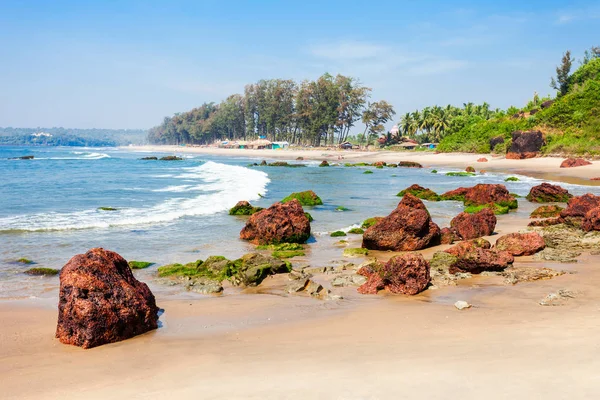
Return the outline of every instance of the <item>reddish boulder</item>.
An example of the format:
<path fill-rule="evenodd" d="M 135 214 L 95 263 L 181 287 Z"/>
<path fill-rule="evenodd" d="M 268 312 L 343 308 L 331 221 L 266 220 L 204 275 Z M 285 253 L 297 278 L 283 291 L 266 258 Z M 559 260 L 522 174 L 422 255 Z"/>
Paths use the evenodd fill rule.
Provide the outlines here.
<path fill-rule="evenodd" d="M 561 224 L 565 222 L 562 218 L 558 217 L 559 218 L 551 218 L 539 220 L 532 221 L 527 225 L 530 227 L 544 227 Z"/>
<path fill-rule="evenodd" d="M 453 242 L 457 239 L 454 233 L 450 228 L 446 227 L 441 229 L 440 234 L 440 244 L 453 244 Z"/>
<path fill-rule="evenodd" d="M 593 177 L 595 178 L 590 178 L 590 180 L 595 181 L 599 181 L 600 179 L 600 177 Z"/>
<path fill-rule="evenodd" d="M 600 197 L 589 193 L 584 195 L 573 197 L 568 201 L 567 208 L 561 211 L 560 218 L 571 225 L 577 226 L 581 225 L 588 212 L 592 209 L 600 206 Z"/>
<path fill-rule="evenodd" d="M 532 255 L 544 249 L 545 247 L 545 243 L 542 237 L 537 232 L 532 232 L 528 233 L 514 233 L 502 236 L 497 241 L 494 248 L 501 251 L 506 251 L 510 253 L 514 256 L 525 256 Z"/>
<path fill-rule="evenodd" d="M 594 231 L 600 231 L 600 207 L 596 207 L 589 210 L 583 220 L 582 229 L 587 232 Z"/>
<path fill-rule="evenodd" d="M 530 214 L 530 218 L 542 218 L 559 217 L 560 213 L 564 208 L 556 205 L 544 205 L 546 206 L 541 206 L 537 208 Z"/>
<path fill-rule="evenodd" d="M 464 201 L 467 193 L 471 188 L 467 188 L 461 187 L 447 192 L 443 193 L 445 194 L 440 195 L 440 199 L 445 200 L 449 200 Z"/>
<path fill-rule="evenodd" d="M 56 337 L 63 343 L 89 348 L 124 340 L 158 328 L 158 310 L 154 296 L 146 284 L 136 280 L 126 260 L 116 253 L 100 248 L 93 248 L 86 253 L 73 256 L 61 270 Z"/>
<path fill-rule="evenodd" d="M 452 219 L 451 224 L 451 229 L 457 236 L 463 240 L 468 240 L 490 235 L 493 233 L 497 222 L 497 218 L 492 210 L 488 208 L 485 208 L 478 212 L 473 214 L 462 212 Z"/>
<path fill-rule="evenodd" d="M 286 203 L 276 203 L 266 209 L 252 215 L 240 233 L 240 238 L 261 245 L 283 243 L 304 243 L 310 236 L 311 229 L 309 220 L 304 211 L 300 203 L 296 198 Z"/>
<path fill-rule="evenodd" d="M 514 262 L 514 258 L 509 252 L 490 249 L 491 246 L 489 242 L 483 239 L 476 239 L 474 240 L 461 242 L 445 251 L 458 259 L 450 266 L 449 271 L 452 275 L 458 272 L 466 272 L 476 274 L 486 271 L 502 271 Z"/>
<path fill-rule="evenodd" d="M 568 202 L 572 195 L 565 189 L 559 186 L 546 183 L 541 183 L 543 184 L 532 187 L 529 193 L 526 197 L 529 201 L 538 203 L 555 202 Z"/>
<path fill-rule="evenodd" d="M 468 166 L 465 170 L 466 172 L 471 173 L 475 173 L 476 171 L 474 167 L 470 166 Z"/>
<path fill-rule="evenodd" d="M 380 161 L 373 163 L 372 165 L 376 167 L 382 167 L 387 165 L 386 162 Z"/>
<path fill-rule="evenodd" d="M 363 236 L 362 248 L 376 250 L 411 251 L 422 249 L 432 244 L 438 244 L 440 237 L 440 228 L 432 221 L 428 211 L 421 200 L 411 194 L 407 193 L 402 199 L 397 208 L 388 216 L 366 230 Z"/>
<path fill-rule="evenodd" d="M 407 253 L 392 258 L 384 265 L 379 264 L 373 267 L 363 267 L 357 272 L 367 278 L 367 282 L 358 288 L 358 292 L 362 294 L 376 294 L 380 290 L 386 289 L 392 293 L 399 294 L 415 295 L 424 290 L 430 282 L 430 270 L 428 262 L 424 259 L 422 255 L 417 253 Z"/>
<path fill-rule="evenodd" d="M 569 158 L 565 160 L 560 164 L 560 168 L 570 168 L 582 166 L 591 165 L 592 163 L 584 159 L 580 158 Z"/>
<path fill-rule="evenodd" d="M 545 143 L 544 137 L 541 131 L 529 131 L 525 132 L 519 131 L 512 132 L 512 143 L 507 153 L 506 158 L 509 159 L 521 159 L 532 158 L 538 156 L 541 148 Z"/>
<path fill-rule="evenodd" d="M 464 201 L 466 205 L 471 206 L 491 204 L 496 204 L 513 209 L 518 207 L 517 201 L 509 192 L 503 184 L 478 184 L 466 192 Z"/>
<path fill-rule="evenodd" d="M 477 162 L 488 162 L 488 159 L 484 157 L 477 159 Z"/>

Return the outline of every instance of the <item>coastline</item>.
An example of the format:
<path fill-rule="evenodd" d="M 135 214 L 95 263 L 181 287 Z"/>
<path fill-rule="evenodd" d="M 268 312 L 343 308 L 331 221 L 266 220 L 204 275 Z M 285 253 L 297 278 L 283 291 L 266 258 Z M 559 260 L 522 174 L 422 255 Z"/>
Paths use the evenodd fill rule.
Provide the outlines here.
<path fill-rule="evenodd" d="M 471 165 L 478 171 L 482 170 L 499 173 L 513 173 L 536 178 L 581 185 L 600 186 L 600 181 L 589 180 L 600 176 L 600 161 L 592 161 L 591 165 L 573 168 L 559 168 L 564 158 L 554 157 L 541 157 L 522 160 L 514 160 L 501 157 L 494 157 L 489 154 L 457 153 L 408 152 L 384 151 L 364 151 L 332 149 L 300 149 L 270 150 L 223 149 L 211 147 L 191 147 L 164 145 L 149 145 L 147 146 L 126 146 L 119 149 L 138 152 L 158 152 L 180 154 L 202 154 L 226 157 L 240 157 L 262 159 L 273 159 L 294 161 L 301 156 L 304 160 L 319 161 L 326 160 L 330 162 L 372 162 L 383 161 L 389 163 L 396 163 L 402 160 L 420 162 L 424 167 L 451 168 L 462 170 Z M 487 158 L 489 162 L 476 162 L 481 157 Z M 339 161 L 338 156 L 344 157 Z"/>

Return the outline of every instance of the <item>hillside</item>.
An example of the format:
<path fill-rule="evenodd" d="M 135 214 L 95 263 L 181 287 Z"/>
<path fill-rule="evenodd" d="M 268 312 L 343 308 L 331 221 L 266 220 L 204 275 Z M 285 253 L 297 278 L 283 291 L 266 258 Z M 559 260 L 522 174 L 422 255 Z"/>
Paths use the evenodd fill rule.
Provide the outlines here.
<path fill-rule="evenodd" d="M 542 154 L 600 155 L 600 58 L 595 58 L 582 65 L 568 77 L 568 90 L 565 95 L 555 97 L 552 102 L 532 101 L 523 109 L 502 113 L 488 120 L 475 122 L 465 126 L 457 132 L 449 134 L 442 139 L 438 148 L 441 152 L 476 152 L 485 153 L 490 152 L 490 138 L 503 135 L 507 144 L 494 148 L 495 153 L 503 153 L 510 144 L 511 132 L 518 130 L 540 130 L 545 134 L 546 144 L 542 149 Z"/>
<path fill-rule="evenodd" d="M 58 146 L 76 146 L 105 147 L 134 144 L 146 144 L 147 131 L 143 130 L 138 130 L 122 129 L 118 130 L 106 129 L 80 129 L 58 128 L 9 128 L 0 128 L 0 145 L 35 145 Z"/>

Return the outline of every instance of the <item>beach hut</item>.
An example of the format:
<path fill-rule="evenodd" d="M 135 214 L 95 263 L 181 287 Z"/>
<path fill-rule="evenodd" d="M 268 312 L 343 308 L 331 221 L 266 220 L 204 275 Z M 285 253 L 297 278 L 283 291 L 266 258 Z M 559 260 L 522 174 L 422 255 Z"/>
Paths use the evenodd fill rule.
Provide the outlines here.
<path fill-rule="evenodd" d="M 406 150 L 412 150 L 416 148 L 418 144 L 417 143 L 409 142 L 405 142 L 397 145 L 396 146 Z"/>
<path fill-rule="evenodd" d="M 290 145 L 289 142 L 285 141 L 280 141 L 276 142 L 272 142 L 272 149 L 285 149 L 289 148 Z"/>
<path fill-rule="evenodd" d="M 422 144 L 421 145 L 421 146 L 429 149 L 435 149 L 437 147 L 437 143 L 424 143 Z"/>
<path fill-rule="evenodd" d="M 248 148 L 249 141 L 241 140 L 236 142 L 239 149 L 244 149 Z"/>
<path fill-rule="evenodd" d="M 347 141 L 342 143 L 339 146 L 339 148 L 344 149 L 352 149 L 353 147 L 352 143 L 351 143 Z"/>
<path fill-rule="evenodd" d="M 272 144 L 273 143 L 268 140 L 264 139 L 259 139 L 249 143 L 248 146 L 249 148 L 258 149 L 270 149 L 272 148 Z"/>

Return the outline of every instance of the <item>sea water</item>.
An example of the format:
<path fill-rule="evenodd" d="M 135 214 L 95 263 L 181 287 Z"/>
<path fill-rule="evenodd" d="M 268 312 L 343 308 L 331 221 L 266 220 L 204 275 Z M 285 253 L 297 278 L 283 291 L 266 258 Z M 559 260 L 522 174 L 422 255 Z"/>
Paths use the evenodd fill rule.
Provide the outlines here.
<path fill-rule="evenodd" d="M 291 161 L 306 167 L 298 168 L 251 166 L 261 160 L 248 151 L 248 157 L 234 158 L 182 153 L 183 161 L 140 160 L 145 156 L 165 156 L 173 153 L 141 153 L 119 148 L 17 147 L 0 147 L 0 298 L 56 295 L 58 278 L 32 277 L 22 273 L 32 266 L 16 263 L 22 257 L 34 260 L 35 266 L 59 269 L 73 256 L 94 247 L 103 247 L 117 252 L 127 259 L 156 262 L 147 271 L 137 272 L 144 280 L 151 279 L 158 265 L 176 262 L 188 262 L 214 255 L 236 258 L 253 250 L 253 246 L 239 239 L 239 232 L 244 225 L 245 217 L 228 216 L 228 210 L 240 200 L 248 200 L 255 206 L 267 207 L 293 192 L 313 189 L 323 200 L 324 205 L 305 209 L 315 218 L 311 225 L 313 236 L 309 242 L 309 252 L 302 262 L 313 265 L 325 264 L 342 256 L 343 248 L 334 246 L 336 239 L 328 237 L 330 232 L 359 226 L 365 218 L 388 215 L 398 204 L 397 193 L 415 182 L 440 193 L 462 186 L 470 186 L 480 183 L 504 183 L 510 191 L 524 196 L 539 180 L 520 176 L 519 182 L 503 182 L 508 175 L 486 174 L 469 177 L 451 177 L 444 174 L 451 169 L 438 169 L 437 175 L 429 168 L 321 167 L 314 161 Z M 434 221 L 441 226 L 447 226 L 451 218 L 463 210 L 460 202 L 425 202 Z M 599 193 L 594 187 L 560 184 L 574 194 Z M 520 198 L 521 212 L 529 212 L 534 206 Z M 9 159 L 33 154 L 34 160 Z M 338 206 L 346 207 L 348 211 L 335 211 Z M 100 207 L 116 208 L 107 212 Z M 363 174 L 370 169 L 374 174 Z"/>

